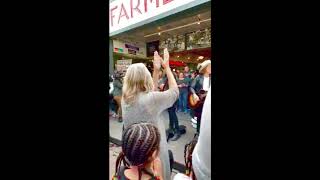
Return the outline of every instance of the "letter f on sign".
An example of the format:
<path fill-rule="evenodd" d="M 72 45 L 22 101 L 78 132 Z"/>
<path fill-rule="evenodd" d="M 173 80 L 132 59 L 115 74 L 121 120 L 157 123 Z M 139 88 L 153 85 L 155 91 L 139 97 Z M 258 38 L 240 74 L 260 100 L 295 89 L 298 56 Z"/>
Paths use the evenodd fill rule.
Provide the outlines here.
<path fill-rule="evenodd" d="M 113 27 L 113 19 L 115 16 L 114 14 L 113 16 L 113 11 L 118 8 L 117 7 L 116 5 L 115 7 L 111 9 L 110 14 L 111 27 L 112 25 Z"/>

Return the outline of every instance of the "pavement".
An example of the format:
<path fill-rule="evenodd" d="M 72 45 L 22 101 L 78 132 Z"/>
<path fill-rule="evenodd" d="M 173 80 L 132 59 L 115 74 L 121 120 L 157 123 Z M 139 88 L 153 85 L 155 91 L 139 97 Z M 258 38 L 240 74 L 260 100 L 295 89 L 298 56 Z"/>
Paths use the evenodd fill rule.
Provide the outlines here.
<path fill-rule="evenodd" d="M 184 165 L 184 150 L 185 144 L 190 142 L 194 136 L 195 132 L 196 134 L 196 129 L 192 127 L 191 122 L 191 117 L 189 114 L 185 114 L 185 113 L 180 112 L 176 114 L 178 115 L 179 125 L 185 125 L 187 130 L 185 134 L 181 135 L 181 137 L 176 141 L 170 141 L 169 139 L 168 145 L 170 150 L 173 152 L 174 160 L 179 163 Z M 114 173 L 116 159 L 118 155 L 121 150 L 121 148 L 116 145 L 112 143 L 109 143 L 109 158 L 110 176 L 111 178 Z M 115 118 L 110 117 L 109 120 L 109 128 L 110 136 L 116 139 L 121 140 L 121 136 L 123 123 L 118 122 Z M 166 124 L 166 129 L 168 129 L 169 125 L 169 120 Z M 173 176 L 177 173 L 176 172 L 172 172 Z"/>

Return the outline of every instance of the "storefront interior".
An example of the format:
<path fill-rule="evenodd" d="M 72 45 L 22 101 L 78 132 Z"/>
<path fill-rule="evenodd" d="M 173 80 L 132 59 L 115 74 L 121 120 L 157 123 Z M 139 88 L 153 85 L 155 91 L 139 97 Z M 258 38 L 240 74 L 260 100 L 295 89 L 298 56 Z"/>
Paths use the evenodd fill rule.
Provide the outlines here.
<path fill-rule="evenodd" d="M 199 10 L 196 12 L 181 14 L 174 17 L 168 18 L 154 22 L 151 24 L 140 27 L 112 37 L 113 40 L 119 41 L 139 47 L 144 46 L 146 51 L 150 50 L 147 43 L 155 42 L 158 43 L 156 49 L 162 53 L 164 48 L 167 47 L 170 53 L 170 61 L 179 61 L 187 64 L 192 69 L 194 69 L 198 63 L 211 58 L 211 10 L 208 8 Z M 147 52 L 143 53 L 141 56 L 123 53 L 114 52 L 114 64 L 117 60 L 131 58 L 135 62 L 151 63 L 153 57 Z"/>

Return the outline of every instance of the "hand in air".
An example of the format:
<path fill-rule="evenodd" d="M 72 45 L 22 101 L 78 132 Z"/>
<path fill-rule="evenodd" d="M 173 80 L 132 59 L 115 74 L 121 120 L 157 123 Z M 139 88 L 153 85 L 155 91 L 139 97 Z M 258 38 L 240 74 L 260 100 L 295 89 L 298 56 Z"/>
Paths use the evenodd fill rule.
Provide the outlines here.
<path fill-rule="evenodd" d="M 154 54 L 153 66 L 155 70 L 160 70 L 162 62 L 163 62 L 162 58 L 160 57 L 157 51 L 155 51 Z"/>
<path fill-rule="evenodd" d="M 167 48 L 165 48 L 164 51 L 164 57 L 162 65 L 164 69 L 167 67 L 169 67 L 169 53 Z"/>

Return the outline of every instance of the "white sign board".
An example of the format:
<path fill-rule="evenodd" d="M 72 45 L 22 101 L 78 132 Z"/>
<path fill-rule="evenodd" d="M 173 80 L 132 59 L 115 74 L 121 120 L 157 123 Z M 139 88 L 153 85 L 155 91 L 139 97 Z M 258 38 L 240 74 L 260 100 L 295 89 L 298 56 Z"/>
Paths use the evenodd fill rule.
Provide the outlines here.
<path fill-rule="evenodd" d="M 115 0 L 110 3 L 109 10 L 109 34 L 124 28 L 146 20 L 159 15 L 167 12 L 176 8 L 187 4 L 191 2 L 198 1 L 196 0 Z"/>
<path fill-rule="evenodd" d="M 117 60 L 116 69 L 119 71 L 127 70 L 128 68 L 132 63 L 132 59 L 127 59 L 129 60 Z"/>

